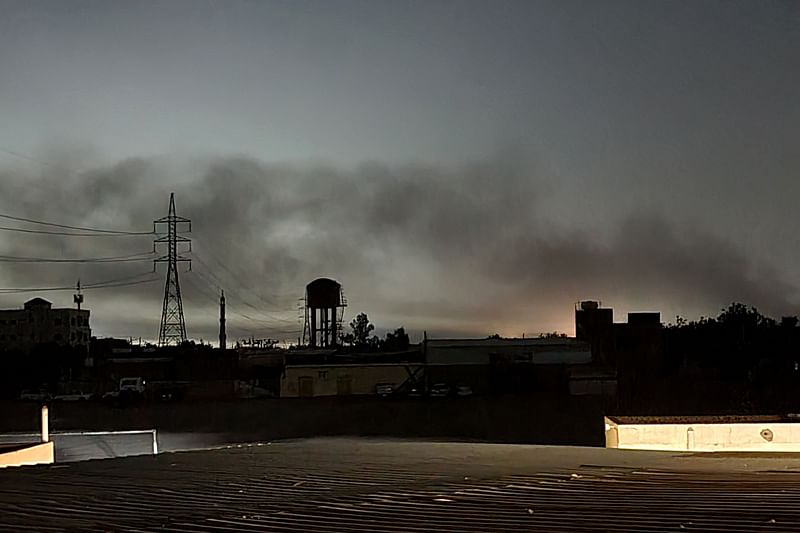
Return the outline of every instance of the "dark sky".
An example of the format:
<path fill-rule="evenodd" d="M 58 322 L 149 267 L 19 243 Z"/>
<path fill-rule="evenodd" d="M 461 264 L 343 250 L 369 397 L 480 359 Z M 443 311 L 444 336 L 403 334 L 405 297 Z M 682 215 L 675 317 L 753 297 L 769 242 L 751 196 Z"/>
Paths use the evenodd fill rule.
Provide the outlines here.
<path fill-rule="evenodd" d="M 438 335 L 528 334 L 556 330 L 571 332 L 574 301 L 593 297 L 618 310 L 661 310 L 664 320 L 713 314 L 735 299 L 775 315 L 798 313 L 800 160 L 800 3 L 769 1 L 373 1 L 0 1 L 0 212 L 68 224 L 143 230 L 166 212 L 169 191 L 176 191 L 179 214 L 192 218 L 196 262 L 183 279 L 188 331 L 193 337 L 216 338 L 215 294 L 220 284 L 228 292 L 232 335 L 295 337 L 297 301 L 306 282 L 321 274 L 341 280 L 350 303 L 348 317 L 365 310 L 381 330 L 401 326 Z M 155 284 L 86 293 L 96 335 L 155 337 L 163 287 Z M 149 251 L 149 237 L 103 238 L 44 237 L 0 231 L 1 256 L 100 258 Z M 147 273 L 151 264 L 27 265 L 0 263 L 0 287 L 69 286 Z M 0 305 L 19 306 L 30 294 L 1 294 Z M 43 293 L 58 305 L 71 305 L 71 292 Z"/>

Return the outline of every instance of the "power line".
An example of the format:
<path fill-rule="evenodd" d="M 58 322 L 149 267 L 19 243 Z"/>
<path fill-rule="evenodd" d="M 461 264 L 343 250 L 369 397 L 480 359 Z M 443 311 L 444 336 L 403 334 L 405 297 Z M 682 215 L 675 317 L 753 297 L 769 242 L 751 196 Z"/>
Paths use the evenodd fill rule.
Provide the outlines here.
<path fill-rule="evenodd" d="M 55 169 L 60 170 L 56 167 L 52 165 L 38 160 L 34 158 L 20 153 L 6 148 L 0 147 L 0 151 L 9 155 L 35 163 L 46 167 Z"/>
<path fill-rule="evenodd" d="M 57 231 L 38 230 L 21 228 L 17 228 L 4 226 L 0 226 L 0 231 L 7 231 L 34 234 L 66 236 L 85 237 L 121 237 L 147 235 L 152 235 L 154 232 L 144 232 L 140 233 L 136 232 L 122 233 L 106 233 L 102 232 L 90 233 L 61 232 Z"/>
<path fill-rule="evenodd" d="M 286 334 L 291 333 L 293 334 L 299 332 L 299 329 L 295 330 L 291 330 L 276 324 L 275 320 L 262 320 L 258 319 L 229 307 L 228 311 L 252 323 L 261 328 L 274 332 Z M 209 294 L 204 287 L 198 284 L 197 281 L 203 281 L 208 285 L 213 287 L 215 283 L 208 279 L 197 270 L 190 272 L 196 276 L 186 276 L 186 279 L 204 296 L 215 303 L 218 303 L 217 297 Z"/>
<path fill-rule="evenodd" d="M 210 259 L 217 264 L 235 280 L 243 279 L 245 276 L 232 270 L 232 269 L 227 266 L 226 262 L 222 260 L 210 249 L 206 249 L 204 253 L 208 252 Z M 274 307 L 276 304 L 273 299 L 268 299 L 263 297 L 260 292 L 257 292 L 252 294 L 263 303 L 268 306 Z M 278 293 L 272 291 L 272 295 L 278 297 Z M 295 294 L 293 290 L 291 294 Z M 285 296 L 288 293 L 284 293 Z"/>
<path fill-rule="evenodd" d="M 246 301 L 242 297 L 239 293 L 229 288 L 229 295 L 233 295 L 235 300 L 252 309 L 267 318 L 267 320 L 255 319 L 243 313 L 238 312 L 236 313 L 253 322 L 269 323 L 282 322 L 285 324 L 293 324 L 297 322 L 295 320 L 277 317 L 263 311 Z M 206 278 L 203 279 L 212 286 L 217 284 Z M 222 282 L 213 273 L 209 272 L 210 275 L 215 278 L 217 282 Z M 194 271 L 201 277 L 205 276 L 198 271 Z M 224 285 L 218 285 L 217 289 L 222 289 Z"/>
<path fill-rule="evenodd" d="M 100 282 L 93 283 L 82 285 L 82 287 L 92 287 L 97 285 L 101 285 L 128 281 L 147 276 L 154 274 L 155 273 L 151 271 L 145 272 L 129 276 L 107 280 Z"/>
<path fill-rule="evenodd" d="M 81 287 L 82 290 L 87 290 L 100 289 L 122 287 L 138 285 L 143 284 L 153 283 L 159 281 L 159 278 L 152 278 L 154 279 L 136 281 L 104 285 L 91 286 L 85 287 Z"/>
<path fill-rule="evenodd" d="M 92 290 L 110 288 L 124 287 L 156 282 L 159 279 L 157 278 L 134 281 L 128 281 L 110 280 L 81 286 L 81 290 Z M 65 291 L 74 291 L 76 287 L 73 284 L 72 286 L 50 287 L 22 288 L 0 288 L 0 294 L 12 294 L 36 292 Z M 141 277 L 141 274 L 137 276 L 135 277 Z"/>
<path fill-rule="evenodd" d="M 260 309 L 248 301 L 237 291 L 233 289 L 216 275 L 208 264 L 203 261 L 194 250 L 191 255 L 203 266 L 207 269 L 209 275 L 214 278 L 215 282 L 210 282 L 211 285 L 217 285 L 219 289 L 225 288 L 241 303 L 266 317 L 271 320 L 279 322 L 290 323 L 295 323 L 295 320 L 275 316 Z M 234 274 L 221 263 L 220 264 L 227 272 L 232 275 L 234 280 L 241 277 Z M 234 283 L 238 289 L 246 290 L 240 282 Z M 260 298 L 265 304 L 267 302 Z M 198 271 L 199 276 L 203 275 Z M 207 283 L 210 280 L 206 279 Z"/>
<path fill-rule="evenodd" d="M 145 252 L 120 256 L 89 258 L 46 258 L 7 256 L 0 255 L 0 262 L 15 263 L 107 263 L 128 262 L 151 261 L 154 252 Z"/>
<path fill-rule="evenodd" d="M 205 288 L 196 282 L 196 280 L 191 276 L 184 276 L 184 278 L 193 288 L 197 290 L 200 295 L 205 297 L 216 305 L 218 305 L 218 297 L 214 296 L 207 292 Z M 199 306 L 199 310 L 194 308 L 189 312 L 192 313 L 198 312 L 208 317 L 213 317 L 215 322 L 218 317 L 217 313 L 212 311 L 206 306 Z M 231 326 L 229 322 L 226 329 L 236 335 L 250 335 L 251 331 L 237 326 Z"/>
<path fill-rule="evenodd" d="M 114 230 L 68 225 L 43 221 L 0 213 L 0 218 L 41 225 L 66 229 L 70 229 L 89 232 L 98 233 L 118 235 L 150 235 L 154 233 L 153 231 L 143 232 L 136 232 L 121 230 Z"/>

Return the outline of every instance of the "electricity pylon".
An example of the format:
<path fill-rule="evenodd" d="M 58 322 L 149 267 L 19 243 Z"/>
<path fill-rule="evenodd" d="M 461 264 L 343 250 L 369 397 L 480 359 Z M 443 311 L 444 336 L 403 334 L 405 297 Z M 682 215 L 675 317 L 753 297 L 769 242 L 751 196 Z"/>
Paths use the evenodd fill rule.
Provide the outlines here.
<path fill-rule="evenodd" d="M 168 249 L 166 254 L 154 260 L 154 270 L 157 263 L 168 262 L 158 346 L 180 345 L 187 339 L 177 266 L 179 262 L 188 262 L 191 271 L 191 260 L 182 256 L 178 253 L 178 243 L 189 243 L 188 251 L 191 252 L 191 240 L 178 234 L 179 224 L 188 224 L 187 232 L 191 232 L 191 220 L 177 216 L 175 212 L 174 192 L 170 196 L 169 212 L 167 216 L 154 221 L 154 233 L 158 233 L 157 226 L 161 224 L 167 224 L 167 232 L 154 240 L 154 247 L 161 244 L 166 244 Z"/>

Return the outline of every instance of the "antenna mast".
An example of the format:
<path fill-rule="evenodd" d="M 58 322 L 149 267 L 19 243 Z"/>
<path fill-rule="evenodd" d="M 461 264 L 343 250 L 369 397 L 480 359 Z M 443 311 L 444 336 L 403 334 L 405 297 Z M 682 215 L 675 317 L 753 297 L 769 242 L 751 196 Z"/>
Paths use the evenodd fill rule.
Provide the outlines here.
<path fill-rule="evenodd" d="M 73 300 L 77 307 L 77 310 L 81 310 L 81 305 L 84 301 L 84 297 L 81 292 L 81 288 L 80 279 L 77 281 L 76 292 L 73 296 Z"/>

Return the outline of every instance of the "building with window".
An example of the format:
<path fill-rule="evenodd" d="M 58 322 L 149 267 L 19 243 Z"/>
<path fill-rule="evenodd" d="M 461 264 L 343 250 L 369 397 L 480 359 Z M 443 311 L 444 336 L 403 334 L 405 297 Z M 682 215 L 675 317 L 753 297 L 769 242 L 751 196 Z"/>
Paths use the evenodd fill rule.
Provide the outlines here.
<path fill-rule="evenodd" d="M 0 350 L 7 350 L 29 351 L 36 345 L 45 344 L 54 344 L 73 347 L 88 347 L 91 336 L 89 321 L 90 311 L 67 308 L 52 308 L 51 302 L 37 297 L 26 302 L 22 309 L 0 310 Z"/>

